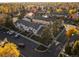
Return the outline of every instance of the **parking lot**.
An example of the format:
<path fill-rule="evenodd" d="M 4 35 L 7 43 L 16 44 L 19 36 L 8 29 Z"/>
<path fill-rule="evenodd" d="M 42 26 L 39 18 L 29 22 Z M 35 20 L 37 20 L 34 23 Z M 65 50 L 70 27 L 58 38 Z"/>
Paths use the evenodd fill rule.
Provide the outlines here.
<path fill-rule="evenodd" d="M 58 56 L 58 54 L 61 50 L 61 49 L 64 45 L 66 41 L 64 39 L 63 41 L 64 36 L 61 37 L 61 39 L 57 39 L 61 41 L 54 42 L 48 50 L 47 52 L 43 52 L 43 53 L 35 51 L 35 48 L 39 46 L 39 45 L 34 42 L 31 41 L 21 36 L 15 36 L 18 34 L 14 32 L 14 34 L 8 33 L 9 31 L 6 29 L 0 28 L 0 39 L 2 37 L 3 38 L 7 37 L 8 39 L 8 41 L 12 42 L 18 45 L 18 43 L 24 43 L 25 44 L 25 48 L 20 48 L 19 46 L 19 48 L 21 52 L 22 56 L 28 56 L 26 57 L 30 56 L 34 57 L 35 56 L 42 56 L 40 57 L 49 56 L 47 57 L 51 56 L 55 57 L 53 56 Z M 55 43 L 60 42 L 57 44 Z M 62 32 L 62 34 L 63 34 L 63 33 Z M 52 55 L 52 53 L 53 53 L 53 54 Z"/>

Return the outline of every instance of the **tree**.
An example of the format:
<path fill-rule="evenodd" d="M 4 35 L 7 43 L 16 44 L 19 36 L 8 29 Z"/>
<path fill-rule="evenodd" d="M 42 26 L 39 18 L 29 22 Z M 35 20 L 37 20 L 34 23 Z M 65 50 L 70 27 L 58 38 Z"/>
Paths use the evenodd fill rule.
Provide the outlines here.
<path fill-rule="evenodd" d="M 49 27 L 48 25 L 45 29 L 44 28 L 42 32 L 40 41 L 43 43 L 48 44 L 51 42 L 52 42 L 52 41 L 54 38 L 54 34 L 58 32 L 59 28 L 61 25 L 59 25 L 60 23 L 58 21 L 54 23 L 52 22 L 50 22 Z M 37 48 L 38 50 L 43 52 L 47 50 L 47 48 L 41 45 L 38 47 Z"/>
<path fill-rule="evenodd" d="M 0 57 L 16 57 L 20 56 L 20 52 L 17 48 L 17 46 L 13 43 L 7 42 L 9 43 L 6 43 L 0 46 Z"/>
<path fill-rule="evenodd" d="M 64 20 L 59 19 L 55 20 L 51 25 L 50 23 L 51 30 L 54 35 L 55 36 L 59 35 L 57 34 L 60 30 L 60 26 L 61 28 L 63 26 L 63 22 L 62 21 Z"/>
<path fill-rule="evenodd" d="M 62 20 L 58 20 L 60 19 L 57 20 L 54 22 L 51 21 L 49 25 L 43 30 L 41 35 L 42 37 L 41 38 L 42 42 L 44 40 L 46 42 L 51 41 L 51 39 L 55 39 L 54 38 L 57 34 L 57 32 L 61 29 L 59 28 L 63 25 L 59 25 L 62 24 Z"/>
<path fill-rule="evenodd" d="M 7 15 L 5 23 L 5 26 L 11 29 L 14 29 L 15 27 L 13 23 L 13 20 L 11 16 L 9 15 Z"/>
<path fill-rule="evenodd" d="M 79 40 L 76 40 L 73 46 L 73 54 L 79 56 Z"/>
<path fill-rule="evenodd" d="M 72 35 L 73 34 L 77 34 L 78 30 L 73 26 L 68 26 L 70 27 L 66 26 L 65 25 L 66 31 L 66 35 L 68 39 L 70 39 Z"/>
<path fill-rule="evenodd" d="M 71 52 L 72 47 L 70 46 L 68 41 L 67 40 L 67 44 L 65 48 L 65 53 L 66 53 L 70 55 L 72 54 L 72 50 Z"/>
<path fill-rule="evenodd" d="M 57 22 L 56 21 L 51 23 L 50 23 L 49 27 L 53 34 L 56 34 L 59 29 L 58 28 Z"/>
<path fill-rule="evenodd" d="M 11 17 L 8 15 L 7 14 L 5 26 L 9 27 L 11 24 Z"/>
<path fill-rule="evenodd" d="M 5 15 L 3 14 L 1 15 L 0 16 L 0 25 L 4 25 L 6 21 Z"/>
<path fill-rule="evenodd" d="M 74 20 L 74 23 L 77 24 L 79 23 L 79 16 L 78 18 Z"/>
<path fill-rule="evenodd" d="M 51 39 L 51 34 L 49 28 L 47 28 L 43 30 L 42 39 L 42 40 L 47 41 L 50 39 Z"/>

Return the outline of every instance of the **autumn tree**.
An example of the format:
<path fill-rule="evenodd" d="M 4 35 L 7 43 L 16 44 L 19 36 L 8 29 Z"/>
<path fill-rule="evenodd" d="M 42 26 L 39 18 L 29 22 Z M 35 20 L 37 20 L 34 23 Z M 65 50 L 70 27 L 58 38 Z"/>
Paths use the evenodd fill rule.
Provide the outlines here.
<path fill-rule="evenodd" d="M 1 14 L 0 17 L 0 25 L 4 25 L 6 21 L 6 15 L 5 14 Z"/>
<path fill-rule="evenodd" d="M 4 44 L 0 46 L 0 57 L 16 57 L 20 56 L 20 52 L 17 48 L 17 46 L 13 43 L 7 42 L 9 43 L 4 43 Z"/>

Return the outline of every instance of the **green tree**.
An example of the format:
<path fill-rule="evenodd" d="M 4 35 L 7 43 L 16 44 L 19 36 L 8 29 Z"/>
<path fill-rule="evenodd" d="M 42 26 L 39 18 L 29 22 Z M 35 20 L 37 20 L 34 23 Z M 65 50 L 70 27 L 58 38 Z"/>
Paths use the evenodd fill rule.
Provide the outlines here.
<path fill-rule="evenodd" d="M 73 48 L 68 44 L 70 43 L 68 43 L 65 48 L 65 53 L 69 54 L 70 56 L 72 54 L 71 49 Z"/>
<path fill-rule="evenodd" d="M 79 56 L 79 40 L 78 40 L 74 43 L 73 48 L 73 54 Z"/>
<path fill-rule="evenodd" d="M 51 35 L 50 28 L 48 27 L 44 29 L 41 35 L 41 41 L 46 43 L 47 42 L 48 43 L 51 39 L 52 36 Z"/>

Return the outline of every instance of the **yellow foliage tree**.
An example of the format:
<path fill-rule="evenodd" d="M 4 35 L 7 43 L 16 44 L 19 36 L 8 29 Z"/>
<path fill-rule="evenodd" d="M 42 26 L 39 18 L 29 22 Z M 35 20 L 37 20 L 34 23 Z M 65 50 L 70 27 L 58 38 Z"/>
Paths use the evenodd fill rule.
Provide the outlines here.
<path fill-rule="evenodd" d="M 77 44 L 79 47 L 79 40 L 76 40 L 73 46 L 73 48 L 76 48 Z"/>
<path fill-rule="evenodd" d="M 62 9 L 58 8 L 60 9 L 56 9 L 56 13 L 57 11 L 58 13 L 62 12 Z"/>
<path fill-rule="evenodd" d="M 20 56 L 20 52 L 21 51 L 17 50 L 17 46 L 13 43 L 7 43 L 3 46 L 0 46 L 0 57 L 16 57 Z"/>
<path fill-rule="evenodd" d="M 77 10 L 75 9 L 70 9 L 69 11 L 69 15 L 70 14 L 76 13 Z"/>
<path fill-rule="evenodd" d="M 79 31 L 75 28 L 71 27 L 67 32 L 66 30 L 66 34 L 69 39 L 72 35 L 73 34 L 78 32 Z"/>
<path fill-rule="evenodd" d="M 75 26 L 71 26 L 67 27 L 66 25 L 64 25 L 66 29 L 66 35 L 69 39 L 72 35 L 72 34 L 76 33 L 76 35 L 79 31 L 79 30 L 74 27 Z"/>

